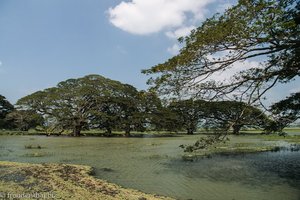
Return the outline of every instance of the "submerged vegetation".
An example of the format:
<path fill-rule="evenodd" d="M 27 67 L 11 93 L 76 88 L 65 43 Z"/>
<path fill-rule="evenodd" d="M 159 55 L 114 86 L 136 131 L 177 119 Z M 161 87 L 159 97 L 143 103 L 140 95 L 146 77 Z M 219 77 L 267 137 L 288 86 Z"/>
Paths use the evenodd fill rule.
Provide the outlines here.
<path fill-rule="evenodd" d="M 183 156 L 183 160 L 188 161 L 193 161 L 198 158 L 210 158 L 215 155 L 229 155 L 251 153 L 255 153 L 273 151 L 300 151 L 300 135 L 292 135 L 283 137 L 278 135 L 261 135 L 254 138 L 258 138 L 253 141 L 249 142 L 245 142 L 242 137 L 238 142 L 233 142 L 229 139 L 226 141 L 220 141 L 219 143 L 215 143 L 205 148 L 195 149 L 194 147 L 198 144 L 186 145 L 181 145 L 185 150 L 186 153 Z M 256 140 L 259 138 L 263 140 Z"/>

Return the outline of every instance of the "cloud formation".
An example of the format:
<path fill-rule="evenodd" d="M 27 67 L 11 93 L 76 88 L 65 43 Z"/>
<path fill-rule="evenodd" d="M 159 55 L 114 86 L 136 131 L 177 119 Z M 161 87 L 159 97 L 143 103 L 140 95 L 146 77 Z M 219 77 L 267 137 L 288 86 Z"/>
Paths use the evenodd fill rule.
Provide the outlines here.
<path fill-rule="evenodd" d="M 168 48 L 167 50 L 170 54 L 175 55 L 179 53 L 180 48 L 178 44 L 174 44 L 173 46 Z"/>
<path fill-rule="evenodd" d="M 191 32 L 194 29 L 206 18 L 208 14 L 212 14 L 216 12 L 222 13 L 226 9 L 231 6 L 233 1 L 229 0 L 129 0 L 127 1 L 123 1 L 114 7 L 108 8 L 108 13 L 109 21 L 116 27 L 126 32 L 137 35 L 147 35 L 160 32 L 164 32 L 165 34 L 174 44 L 166 49 L 170 54 L 174 55 L 179 52 L 179 47 L 177 40 L 178 38 L 188 36 Z M 215 3 L 213 7 L 208 8 L 211 3 Z"/>
<path fill-rule="evenodd" d="M 145 35 L 162 31 L 170 29 L 177 29 L 177 35 L 174 31 L 172 35 L 171 31 L 168 35 L 172 37 L 183 36 L 179 34 L 181 30 L 185 34 L 187 33 L 182 30 L 188 30 L 192 26 L 187 24 L 192 21 L 196 21 L 203 20 L 206 12 L 206 6 L 210 3 L 214 2 L 216 0 L 153 0 L 149 1 L 145 0 L 132 0 L 128 2 L 121 1 L 123 2 L 112 8 L 109 8 L 108 13 L 110 22 L 115 26 L 129 33 L 141 35 Z"/>
<path fill-rule="evenodd" d="M 184 26 L 177 29 L 173 31 L 170 31 L 166 32 L 166 36 L 172 39 L 177 39 L 181 37 L 188 36 L 191 32 L 192 30 L 196 28 L 194 25 L 190 25 L 192 26 Z"/>

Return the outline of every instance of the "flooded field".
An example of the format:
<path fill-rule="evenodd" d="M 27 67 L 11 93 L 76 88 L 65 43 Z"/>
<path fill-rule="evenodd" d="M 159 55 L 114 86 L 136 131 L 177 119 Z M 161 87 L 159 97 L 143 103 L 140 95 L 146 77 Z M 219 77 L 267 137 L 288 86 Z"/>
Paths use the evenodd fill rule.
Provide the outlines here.
<path fill-rule="evenodd" d="M 257 153 L 229 156 L 214 156 L 209 159 L 199 159 L 193 162 L 183 162 L 182 157 L 182 149 L 177 147 L 181 144 L 188 144 L 193 142 L 200 136 L 191 136 L 164 138 L 94 138 L 90 137 L 82 138 L 56 137 L 30 136 L 0 136 L 0 160 L 20 162 L 41 163 L 65 163 L 89 165 L 95 168 L 95 176 L 126 187 L 140 190 L 144 192 L 160 194 L 180 199 L 227 200 L 253 199 L 260 200 L 279 200 L 283 199 L 294 200 L 300 199 L 300 152 L 282 151 L 277 152 Z M 253 136 L 232 137 L 231 142 L 241 141 L 257 143 L 262 141 Z M 41 148 L 27 148 L 31 146 Z"/>

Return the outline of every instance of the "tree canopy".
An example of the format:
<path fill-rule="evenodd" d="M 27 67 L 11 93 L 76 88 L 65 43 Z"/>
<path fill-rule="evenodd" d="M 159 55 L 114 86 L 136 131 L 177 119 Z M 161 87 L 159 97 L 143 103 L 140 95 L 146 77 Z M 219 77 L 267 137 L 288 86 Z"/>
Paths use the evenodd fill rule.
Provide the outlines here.
<path fill-rule="evenodd" d="M 33 110 L 41 114 L 45 117 L 47 125 L 55 127 L 62 130 L 73 130 L 73 135 L 79 136 L 82 129 L 89 126 L 105 128 L 109 132 L 116 121 L 117 121 L 125 116 L 129 112 L 121 109 L 121 103 L 125 103 L 124 98 L 134 98 L 133 95 L 137 92 L 135 88 L 131 86 L 123 84 L 117 81 L 111 80 L 98 75 L 89 75 L 82 78 L 65 80 L 61 82 L 55 87 L 36 92 L 20 99 L 17 103 L 20 109 L 29 110 Z M 92 126 L 90 122 L 94 122 Z M 131 102 L 129 100 L 125 102 Z"/>
<path fill-rule="evenodd" d="M 218 13 L 206 20 L 187 37 L 178 39 L 183 43 L 183 47 L 177 55 L 164 62 L 141 72 L 152 76 L 148 81 L 152 88 L 162 95 L 174 97 L 186 98 L 185 96 L 208 100 L 233 100 L 243 102 L 252 105 L 262 104 L 261 99 L 265 96 L 266 92 L 277 84 L 284 84 L 294 80 L 300 75 L 300 2 L 296 0 L 239 0 L 236 5 L 228 9 L 222 14 Z M 221 141 L 227 135 L 228 125 L 226 125 L 223 130 L 215 136 L 197 141 L 190 149 L 200 149 L 217 141 Z M 293 119 L 298 110 L 290 111 L 295 107 L 279 109 L 285 102 L 279 103 L 271 107 L 273 115 L 286 115 L 286 113 L 293 113 Z M 225 124 L 229 123 L 232 128 L 238 131 L 241 121 L 227 119 Z M 279 123 L 275 120 L 274 124 L 268 123 L 269 127 L 280 129 L 288 123 Z M 249 112 L 248 108 L 244 106 L 241 113 Z M 223 115 L 227 112 L 216 113 L 215 117 Z M 262 116 L 257 111 L 252 112 Z M 234 109 L 228 108 L 229 112 Z M 222 120 L 218 123 L 223 124 Z"/>
<path fill-rule="evenodd" d="M 234 134 L 239 134 L 240 130 L 244 127 L 251 128 L 265 128 L 265 126 L 271 122 L 267 115 L 259 109 L 242 102 L 236 101 L 217 101 L 215 102 L 207 102 L 206 107 L 207 119 L 206 126 L 228 130 L 232 129 Z"/>
<path fill-rule="evenodd" d="M 124 130 L 127 136 L 131 135 L 129 131 L 136 130 L 142 131 L 145 127 L 145 123 L 150 120 L 152 114 L 160 105 L 160 99 L 153 93 L 143 91 L 139 91 L 133 86 L 109 79 L 99 75 L 89 75 L 84 77 L 76 79 L 70 79 L 58 83 L 56 87 L 49 88 L 32 94 L 22 98 L 17 103 L 18 109 L 22 111 L 33 111 L 43 116 L 45 120 L 45 126 L 52 130 L 59 132 L 66 130 L 72 130 L 73 136 L 80 136 L 81 130 L 93 128 L 105 129 L 109 136 L 113 129 L 120 130 Z"/>
<path fill-rule="evenodd" d="M 200 97 L 208 99 L 223 97 L 230 94 L 241 100 L 246 100 L 250 102 L 255 102 L 264 95 L 266 91 L 272 87 L 277 83 L 285 83 L 290 81 L 299 76 L 300 64 L 300 3 L 296 0 L 239 0 L 237 5 L 230 8 L 222 14 L 217 14 L 203 22 L 204 23 L 188 36 L 179 40 L 185 44 L 178 55 L 173 57 L 164 63 L 155 66 L 147 70 L 143 70 L 143 73 L 150 74 L 158 74 L 159 75 L 149 79 L 148 83 L 155 89 L 162 94 L 170 94 L 177 95 L 184 92 Z M 239 70 L 233 76 L 229 77 L 225 80 L 215 80 L 223 72 L 238 67 Z M 241 68 L 243 62 L 247 61 L 251 62 L 254 58 L 261 61 L 256 65 L 249 65 Z"/>
<path fill-rule="evenodd" d="M 190 135 L 194 133 L 200 125 L 202 123 L 206 120 L 208 114 L 206 105 L 209 103 L 202 100 L 198 100 L 188 99 L 189 100 L 184 100 L 171 102 L 169 106 L 168 107 L 175 115 L 176 116 L 175 121 L 177 123 L 177 127 L 186 129 L 188 134 Z"/>
<path fill-rule="evenodd" d="M 266 127 L 266 125 L 272 122 L 265 113 L 259 109 L 242 102 L 236 101 L 210 101 L 187 99 L 189 100 L 184 100 L 171 102 L 169 106 L 167 107 L 171 112 L 168 117 L 174 115 L 173 119 L 176 124 L 177 129 L 187 129 L 187 134 L 191 134 L 199 128 L 204 128 L 208 130 L 221 130 L 232 131 L 233 134 L 239 134 L 242 127 L 252 128 L 260 128 L 262 129 Z"/>

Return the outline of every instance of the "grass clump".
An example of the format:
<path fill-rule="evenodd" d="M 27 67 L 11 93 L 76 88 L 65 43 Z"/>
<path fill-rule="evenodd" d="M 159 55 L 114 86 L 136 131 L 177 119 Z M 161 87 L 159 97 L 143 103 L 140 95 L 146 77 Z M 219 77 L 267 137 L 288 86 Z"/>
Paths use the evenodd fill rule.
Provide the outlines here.
<path fill-rule="evenodd" d="M 24 145 L 25 149 L 41 149 L 43 148 L 39 145 L 25 145 L 25 147 Z"/>
<path fill-rule="evenodd" d="M 290 143 L 300 144 L 300 135 L 294 135 L 280 136 L 276 134 L 271 134 L 273 135 L 261 135 L 260 137 L 266 141 L 284 141 Z"/>

